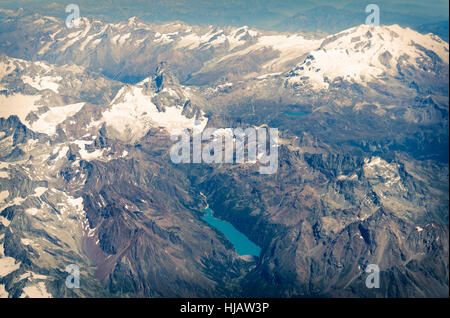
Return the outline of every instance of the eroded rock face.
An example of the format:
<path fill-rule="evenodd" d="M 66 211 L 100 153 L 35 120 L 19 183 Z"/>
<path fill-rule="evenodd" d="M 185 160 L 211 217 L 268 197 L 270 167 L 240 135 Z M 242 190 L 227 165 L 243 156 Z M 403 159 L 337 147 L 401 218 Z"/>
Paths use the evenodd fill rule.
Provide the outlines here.
<path fill-rule="evenodd" d="M 264 247 L 261 258 L 254 269 L 243 279 L 244 293 L 255 293 L 260 296 L 269 294 L 274 297 L 314 296 L 425 297 L 444 295 L 447 289 L 448 247 L 447 224 L 429 220 L 437 218 L 422 214 L 416 184 L 420 181 L 405 172 L 400 176 L 392 171 L 396 165 L 387 163 L 377 158 L 348 162 L 345 156 L 332 156 L 324 161 L 319 155 L 310 157 L 293 155 L 287 150 L 281 152 L 281 164 L 277 176 L 262 179 L 245 168 L 220 171 L 210 178 L 201 178 L 200 186 L 208 197 L 211 207 L 218 215 L 234 224 Z M 366 269 L 369 264 L 376 264 L 380 267 L 382 288 L 375 290 L 365 288 Z M 445 211 L 446 194 L 441 192 L 442 201 L 431 214 L 436 216 Z M 400 199 L 404 194 L 416 192 L 411 199 L 416 203 L 408 205 Z M 422 188 L 421 195 L 432 197 L 434 190 Z M 433 272 L 433 278 L 424 278 L 420 271 Z M 344 175 L 346 166 L 356 173 Z M 395 183 L 408 189 L 395 190 Z M 246 199 L 247 193 L 252 193 L 252 202 Z M 414 211 L 406 212 L 410 206 L 415 206 Z M 430 201 L 422 197 L 422 203 Z"/>
<path fill-rule="evenodd" d="M 392 297 L 448 297 L 448 91 L 441 83 L 448 83 L 448 44 L 432 35 L 416 37 L 414 31 L 391 26 L 369 32 L 364 25 L 324 39 L 306 39 L 302 36 L 265 34 L 245 28 L 194 27 L 188 32 L 185 25 L 150 25 L 134 20 L 127 23 L 112 24 L 84 19 L 79 35 L 65 29 L 56 35 L 63 21 L 47 18 L 43 27 L 36 26 L 34 17 L 17 15 L 11 20 L 22 23 L 22 32 L 7 20 L 8 31 L 0 35 L 1 40 L 30 35 L 37 39 L 24 42 L 24 47 L 0 45 L 0 50 L 17 58 L 0 57 L 0 242 L 0 296 L 60 297 L 123 296 L 150 297 L 311 296 Z M 258 164 L 175 164 L 170 160 L 171 134 L 187 128 L 199 132 L 208 127 L 225 128 L 270 126 L 280 130 L 278 169 L 273 175 L 259 175 Z M 227 221 L 263 249 L 259 257 L 240 257 L 223 234 L 203 222 L 201 210 L 208 205 L 217 217 Z M 80 267 L 82 289 L 68 289 L 65 283 L 69 263 Z M 365 284 L 367 266 L 374 263 L 380 270 L 380 289 L 368 289 Z M 361 65 L 367 60 L 374 62 L 368 76 L 346 72 L 352 67 L 362 72 Z M 329 66 L 330 56 L 345 54 L 350 64 Z M 378 49 L 390 47 L 399 41 L 409 44 L 389 51 Z M 49 62 L 31 62 L 27 54 Z M 119 82 L 135 73 L 134 81 Z M 350 50 L 343 51 L 348 41 Z"/>

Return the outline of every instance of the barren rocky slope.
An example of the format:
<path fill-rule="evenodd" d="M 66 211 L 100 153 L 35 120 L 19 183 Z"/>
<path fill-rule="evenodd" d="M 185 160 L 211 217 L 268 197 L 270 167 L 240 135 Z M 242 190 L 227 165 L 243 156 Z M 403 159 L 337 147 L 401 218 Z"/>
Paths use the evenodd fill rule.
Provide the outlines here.
<path fill-rule="evenodd" d="M 424 35 L 395 25 L 372 28 L 362 25 L 322 39 L 241 28 L 198 27 L 178 23 L 150 24 L 134 19 L 114 24 L 84 18 L 80 29 L 66 29 L 62 20 L 17 12 L 1 11 L 0 21 L 0 297 L 62 297 L 121 296 L 153 297 L 258 296 L 295 297 L 313 296 L 388 297 L 448 297 L 448 44 L 432 34 Z M 261 175 L 254 164 L 175 164 L 170 161 L 171 133 L 184 129 L 200 132 L 205 128 L 254 127 L 264 125 L 280 129 L 278 169 L 274 175 Z M 204 222 L 201 210 L 208 205 L 220 219 L 226 220 L 263 249 L 259 257 L 240 257 L 224 235 Z M 67 264 L 77 264 L 81 270 L 81 289 L 69 289 L 64 286 Z M 381 271 L 381 289 L 365 288 L 366 266 L 377 263 Z"/>

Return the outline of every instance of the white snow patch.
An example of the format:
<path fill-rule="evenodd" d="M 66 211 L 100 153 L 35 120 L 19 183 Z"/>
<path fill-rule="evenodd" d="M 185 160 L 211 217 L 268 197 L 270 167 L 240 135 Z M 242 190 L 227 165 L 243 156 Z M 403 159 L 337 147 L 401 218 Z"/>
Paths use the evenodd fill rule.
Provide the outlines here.
<path fill-rule="evenodd" d="M 83 107 L 85 103 L 84 102 L 80 103 L 73 104 L 57 107 L 53 107 L 48 111 L 39 117 L 39 119 L 32 124 L 31 127 L 32 130 L 50 135 L 55 133 L 57 125 L 64 121 L 67 118 L 76 114 Z"/>
<path fill-rule="evenodd" d="M 328 37 L 329 42 L 313 52 L 293 70 L 295 76 L 291 76 L 289 82 L 293 83 L 302 81 L 302 78 L 308 77 L 308 82 L 312 84 L 314 88 L 327 88 L 328 84 L 324 79 L 332 80 L 339 77 L 351 82 L 363 83 L 376 79 L 385 74 L 396 75 L 398 71 L 395 66 L 401 57 L 407 57 L 408 63 L 415 67 L 417 59 L 428 60 L 426 53 L 414 45 L 417 44 L 436 53 L 447 65 L 449 59 L 448 50 L 448 44 L 430 35 L 423 35 L 408 28 L 403 28 L 397 25 L 383 26 L 372 28 L 366 25 L 361 25 Z M 384 54 L 391 57 L 391 68 L 382 63 L 379 57 Z"/>
<path fill-rule="evenodd" d="M 3 226 L 8 227 L 10 223 L 10 221 L 6 218 L 2 216 L 0 216 L 0 223 L 4 224 L 3 225 Z"/>
<path fill-rule="evenodd" d="M 18 269 L 19 269 L 21 263 L 19 262 L 16 263 L 16 261 L 14 258 L 10 257 L 3 257 L 5 258 L 0 258 L 0 278 L 1 278 L 13 272 Z"/>
<path fill-rule="evenodd" d="M 7 298 L 9 297 L 9 293 L 6 291 L 5 286 L 6 285 L 0 284 L 0 298 Z"/>
<path fill-rule="evenodd" d="M 9 195 L 9 191 L 7 190 L 3 190 L 5 191 L 0 191 L 0 202 L 4 201 Z"/>
<path fill-rule="evenodd" d="M 174 36 L 179 32 L 174 33 L 162 34 L 161 35 L 158 31 L 155 35 L 156 38 L 153 41 L 153 42 L 161 44 L 168 44 L 174 41 Z"/>
<path fill-rule="evenodd" d="M 69 151 L 69 147 L 67 146 L 63 146 L 61 150 L 59 152 L 57 158 L 56 156 L 56 160 L 62 159 L 65 155 L 66 157 L 67 152 Z"/>
<path fill-rule="evenodd" d="M 92 144 L 92 141 L 78 140 L 77 140 L 73 142 L 78 145 L 80 149 L 79 153 L 80 153 L 81 158 L 84 160 L 89 161 L 97 159 L 101 157 L 103 153 L 103 151 L 99 149 L 94 150 L 93 152 L 89 152 L 85 149 L 85 145 Z"/>
<path fill-rule="evenodd" d="M 118 41 L 119 45 L 123 45 L 126 41 L 129 37 L 130 39 L 131 33 L 128 33 L 120 37 Z"/>
<path fill-rule="evenodd" d="M 46 187 L 37 187 L 34 190 L 34 192 L 33 196 L 39 197 L 48 190 L 47 189 Z"/>
<path fill-rule="evenodd" d="M 47 292 L 44 282 L 37 282 L 39 283 L 29 286 L 25 286 L 27 287 L 23 288 L 23 292 L 20 298 L 52 298 L 52 295 Z"/>
<path fill-rule="evenodd" d="M 42 97 L 39 95 L 29 95 L 15 94 L 10 96 L 0 95 L 0 117 L 8 118 L 11 115 L 17 115 L 22 123 L 26 124 L 25 119 L 29 112 L 36 110 L 39 107 L 34 104 Z M 31 127 L 27 124 L 28 128 Z M 14 105 L 14 107 L 11 106 Z"/>
<path fill-rule="evenodd" d="M 35 215 L 40 211 L 36 208 L 29 208 L 25 210 L 25 214 L 26 213 L 30 215 Z"/>
<path fill-rule="evenodd" d="M 21 239 L 21 243 L 27 246 L 27 245 L 31 245 L 32 244 L 32 240 L 23 238 Z"/>
<path fill-rule="evenodd" d="M 94 38 L 104 33 L 105 30 L 107 29 L 108 25 L 106 25 L 97 33 L 86 37 L 86 39 L 80 46 L 80 50 L 83 51 L 87 44 Z M 94 46 L 96 46 L 101 39 L 96 39 L 93 43 Z M 95 45 L 94 43 L 95 41 Z"/>
<path fill-rule="evenodd" d="M 117 131 L 124 137 L 128 139 L 137 139 L 145 135 L 148 130 L 151 126 L 157 126 L 165 128 L 172 134 L 177 134 L 187 128 L 193 129 L 195 133 L 202 132 L 207 123 L 207 119 L 197 120 L 194 118 L 190 119 L 182 115 L 182 107 L 175 105 L 166 105 L 165 112 L 159 112 L 157 108 L 151 101 L 151 96 L 144 95 L 141 87 L 131 87 L 127 90 L 120 90 L 117 96 L 115 97 L 111 108 L 103 113 L 103 120 Z M 123 101 L 116 103 L 114 102 L 120 98 Z"/>
<path fill-rule="evenodd" d="M 49 89 L 55 92 L 55 93 L 59 93 L 58 92 L 59 85 L 58 82 L 62 80 L 62 77 L 58 76 L 54 77 L 50 76 L 44 76 L 42 77 L 38 75 L 33 78 L 29 76 L 23 76 L 22 78 L 23 82 L 39 90 Z"/>
<path fill-rule="evenodd" d="M 67 202 L 74 207 L 75 207 L 76 210 L 80 212 L 83 211 L 83 199 L 82 197 L 74 198 L 70 196 L 67 197 Z"/>
<path fill-rule="evenodd" d="M 391 188 L 392 186 L 397 185 L 401 190 L 405 190 L 402 184 L 400 176 L 398 170 L 398 164 L 394 163 L 390 164 L 381 158 L 377 156 L 378 157 L 366 158 L 364 160 L 364 164 L 363 169 L 365 177 L 371 180 L 378 179 L 382 181 L 385 187 Z"/>

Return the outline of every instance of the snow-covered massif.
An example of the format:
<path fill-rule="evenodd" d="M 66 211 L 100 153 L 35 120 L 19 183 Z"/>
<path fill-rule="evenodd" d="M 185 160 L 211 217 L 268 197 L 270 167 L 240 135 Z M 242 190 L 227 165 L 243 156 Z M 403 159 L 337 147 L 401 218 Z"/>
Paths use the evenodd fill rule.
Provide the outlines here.
<path fill-rule="evenodd" d="M 363 25 L 323 38 L 251 29 L 244 27 L 191 26 L 178 22 L 160 24 L 144 23 L 135 18 L 114 24 L 83 17 L 79 28 L 68 29 L 60 19 L 18 15 L 2 20 L 5 32 L 0 33 L 0 58 L 0 297 L 177 296 L 228 296 L 241 289 L 244 297 L 259 289 L 264 294 L 278 276 L 273 295 L 297 297 L 314 291 L 315 295 L 365 296 L 368 289 L 358 289 L 362 265 L 378 261 L 394 280 L 394 296 L 441 295 L 448 291 L 445 252 L 448 228 L 430 225 L 429 221 L 448 223 L 448 154 L 442 150 L 448 143 L 448 44 L 432 34 L 425 35 L 394 25 L 373 28 Z M 189 128 L 195 135 L 207 127 L 216 127 L 215 136 L 230 136 L 236 127 L 277 127 L 280 131 L 278 174 L 261 178 L 252 162 L 220 165 L 177 165 L 167 157 L 172 141 L 168 136 Z M 242 222 L 242 228 L 263 246 L 260 260 L 239 258 L 209 226 L 199 221 L 197 210 L 206 198 L 197 196 L 202 190 L 231 222 Z M 66 264 L 81 264 L 84 289 L 72 291 L 64 287 Z M 410 289 L 405 281 L 408 261 L 415 261 L 407 277 L 416 288 Z M 443 262 L 421 262 L 432 255 Z M 236 141 L 245 141 L 245 136 L 237 133 Z"/>
<path fill-rule="evenodd" d="M 143 23 L 134 18 L 126 22 L 108 24 L 83 17 L 80 29 L 56 31 L 43 46 L 41 53 L 56 51 L 65 52 L 69 49 L 83 51 L 109 39 L 114 48 L 140 46 L 151 46 L 172 45 L 168 50 L 200 52 L 212 47 L 224 47 L 219 53 L 201 67 L 196 74 L 211 74 L 247 56 L 255 56 L 261 61 L 258 69 L 250 74 L 257 80 L 267 80 L 287 73 L 289 85 L 303 84 L 317 90 L 327 89 L 330 83 L 337 78 L 363 85 L 390 76 L 398 79 L 402 71 L 428 73 L 435 71 L 434 66 L 438 63 L 448 65 L 448 44 L 432 34 L 423 35 L 398 25 L 374 27 L 363 25 L 349 29 L 323 39 L 311 39 L 299 34 L 279 34 L 252 30 L 248 28 L 189 27 L 181 23 L 154 25 Z M 19 59 L 3 58 L 0 64 L 0 78 L 7 79 L 17 72 L 24 85 L 37 90 L 38 94 L 27 91 L 0 96 L 0 116 L 18 115 L 21 121 L 34 131 L 54 135 L 58 124 L 80 111 L 85 101 L 79 100 L 73 104 L 63 105 L 56 102 L 52 105 L 44 105 L 42 94 L 67 92 L 70 88 L 62 78 L 60 68 L 41 62 L 29 62 Z M 90 127 L 106 123 L 127 139 L 135 139 L 143 136 L 150 126 L 164 127 L 170 134 L 187 128 L 201 131 L 205 127 L 207 119 L 188 118 L 182 114 L 184 102 L 190 98 L 184 89 L 184 96 L 178 96 L 169 88 L 159 92 L 174 95 L 163 108 L 156 106 L 152 100 L 157 93 L 144 91 L 143 86 L 148 79 L 135 85 L 123 86 L 103 112 L 101 119 L 93 121 Z M 299 64 L 289 71 L 289 67 L 295 60 Z M 50 26 L 58 21 L 49 20 Z M 233 88 L 233 82 L 228 82 L 229 87 Z M 47 110 L 41 110 L 42 106 L 48 106 Z M 31 112 L 35 113 L 33 117 L 27 117 Z M 243 72 L 242 78 L 249 77 Z M 3 81 L 2 88 L 8 83 Z M 14 108 L 7 106 L 14 103 Z"/>
<path fill-rule="evenodd" d="M 448 44 L 432 34 L 423 35 L 408 28 L 403 28 L 397 25 L 373 27 L 361 25 L 328 37 L 323 42 L 320 48 L 311 52 L 291 73 L 290 82 L 302 81 L 306 77 L 315 88 L 327 88 L 329 82 L 339 77 L 352 82 L 366 83 L 387 75 L 396 76 L 398 72 L 397 63 L 406 64 L 418 70 L 422 70 L 425 63 L 433 63 L 432 59 L 436 58 L 446 64 L 449 63 L 449 50 Z"/>
<path fill-rule="evenodd" d="M 155 94 L 147 95 L 143 93 L 143 87 L 135 86 L 122 88 L 112 102 L 109 109 L 104 112 L 102 119 L 95 124 L 99 124 L 106 122 L 108 126 L 114 128 L 125 140 L 136 140 L 145 135 L 151 126 L 165 128 L 170 134 L 176 134 L 186 129 L 191 129 L 195 132 L 201 132 L 207 124 L 207 119 L 188 118 L 182 114 L 183 110 L 183 105 L 171 104 L 166 105 L 163 111 L 158 110 L 155 104 L 151 101 Z"/>
<path fill-rule="evenodd" d="M 43 114 L 35 121 L 31 125 L 31 129 L 37 132 L 45 133 L 50 135 L 55 133 L 57 125 L 72 116 L 79 112 L 85 103 L 79 103 L 75 104 L 57 107 L 53 107 Z"/>

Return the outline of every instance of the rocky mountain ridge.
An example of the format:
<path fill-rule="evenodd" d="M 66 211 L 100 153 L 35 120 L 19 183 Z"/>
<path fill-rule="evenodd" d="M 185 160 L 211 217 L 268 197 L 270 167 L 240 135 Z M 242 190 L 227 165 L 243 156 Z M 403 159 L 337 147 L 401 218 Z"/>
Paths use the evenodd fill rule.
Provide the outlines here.
<path fill-rule="evenodd" d="M 245 28 L 190 27 L 182 23 L 148 24 L 135 19 L 113 24 L 83 18 L 81 29 L 66 29 L 61 20 L 38 16 L 6 16 L 2 12 L 0 76 L 0 289 L 1 297 L 61 297 L 126 296 L 149 297 L 261 296 L 448 297 L 448 87 L 448 44 L 433 35 L 419 35 L 414 31 L 391 25 L 373 29 L 363 25 L 323 39 L 309 39 L 301 35 L 266 33 Z M 201 131 L 205 128 L 249 127 L 264 125 L 280 129 L 279 168 L 275 175 L 261 176 L 253 165 L 174 164 L 169 159 L 170 133 L 185 128 Z M 244 258 L 237 254 L 226 237 L 203 221 L 201 211 L 206 202 L 203 193 L 216 216 L 232 224 L 263 249 L 259 258 Z M 81 268 L 82 289 L 65 288 L 65 266 L 74 263 Z M 367 289 L 364 284 L 367 264 L 377 264 L 381 271 L 381 289 Z"/>

